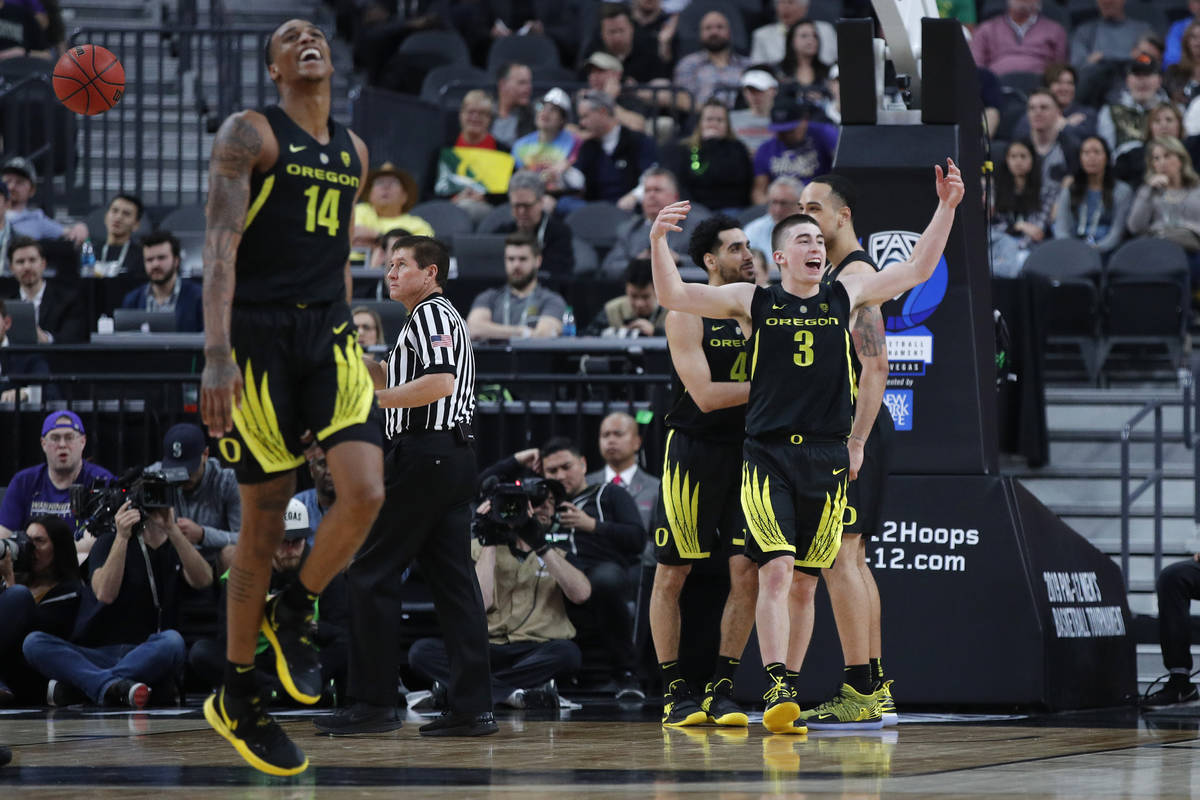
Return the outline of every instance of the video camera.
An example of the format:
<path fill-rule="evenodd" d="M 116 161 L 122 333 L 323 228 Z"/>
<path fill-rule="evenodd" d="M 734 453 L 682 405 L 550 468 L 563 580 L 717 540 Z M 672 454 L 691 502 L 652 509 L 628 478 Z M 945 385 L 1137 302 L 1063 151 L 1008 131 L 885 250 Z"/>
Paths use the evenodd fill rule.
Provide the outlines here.
<path fill-rule="evenodd" d="M 493 476 L 485 480 L 482 489 L 482 496 L 491 503 L 487 515 L 477 515 L 472 529 L 476 536 L 486 544 L 509 543 L 531 524 L 537 524 L 530 514 L 531 507 L 537 507 L 553 496 L 556 506 L 566 498 L 566 490 L 558 480 L 533 477 L 502 483 Z M 558 523 L 557 511 L 553 518 L 551 528 Z"/>
<path fill-rule="evenodd" d="M 115 481 L 98 480 L 87 486 L 75 485 L 70 487 L 70 511 L 94 537 L 115 531 L 115 514 L 126 501 L 143 513 L 143 519 L 134 525 L 133 534 L 138 535 L 143 531 L 146 513 L 151 510 L 173 508 L 177 499 L 178 487 L 190 478 L 185 467 L 165 469 L 133 468 Z"/>
<path fill-rule="evenodd" d="M 29 572 L 32 568 L 33 555 L 34 551 L 25 531 L 18 531 L 8 538 L 0 538 L 0 559 L 11 555 L 14 573 Z"/>

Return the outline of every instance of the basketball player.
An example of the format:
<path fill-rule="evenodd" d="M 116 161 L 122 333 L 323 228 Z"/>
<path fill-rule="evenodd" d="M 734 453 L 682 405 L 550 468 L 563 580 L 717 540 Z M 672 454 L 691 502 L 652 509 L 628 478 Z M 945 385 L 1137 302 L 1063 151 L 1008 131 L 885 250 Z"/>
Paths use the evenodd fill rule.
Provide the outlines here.
<path fill-rule="evenodd" d="M 848 442 L 851 463 L 841 547 L 832 567 L 824 571 L 843 651 L 847 683 L 861 688 L 868 673 L 881 710 L 883 724 L 896 724 L 895 704 L 882 671 L 879 592 L 866 560 L 865 535 L 877 531 L 886 474 L 886 446 L 893 430 L 890 413 L 881 404 L 889 370 L 883 317 L 878 306 L 863 306 L 856 310 L 851 320 L 854 370 L 858 388 L 853 423 Z M 822 281 L 831 282 L 843 274 L 871 274 L 879 269 L 860 246 L 853 225 L 853 212 L 858 195 L 849 180 L 835 174 L 816 178 L 804 187 L 800 200 L 801 210 L 818 221 L 825 239 L 829 264 Z M 792 633 L 787 664 L 789 677 L 798 676 L 813 630 L 813 605 L 803 603 L 798 582 L 791 620 Z M 875 721 L 846 718 L 854 707 L 840 703 L 840 694 L 827 703 L 803 712 L 801 717 L 812 729 L 874 727 Z"/>
<path fill-rule="evenodd" d="M 346 297 L 349 243 L 353 208 L 369 162 L 363 141 L 330 118 L 332 61 L 325 35 L 314 24 L 294 18 L 277 28 L 266 43 L 266 67 L 280 94 L 280 105 L 235 113 L 223 123 L 212 148 L 204 255 L 205 366 L 202 377 L 202 416 L 223 457 L 237 469 L 244 520 L 228 581 L 228 645 L 224 684 L 203 706 L 207 721 L 254 767 L 270 775 L 291 776 L 307 768 L 307 758 L 265 711 L 256 689 L 254 654 L 260 628 L 275 650 L 278 678 L 289 694 L 302 703 L 315 704 L 323 691 L 320 664 L 312 638 L 314 601 L 330 580 L 345 567 L 365 537 L 383 500 L 381 435 L 371 379 L 364 364 Z M 318 526 L 314 546 L 295 583 L 266 602 L 272 555 L 283 536 L 284 511 L 295 489 L 295 468 L 305 462 L 301 437 L 309 430 L 324 450 L 338 496 Z"/>
<path fill-rule="evenodd" d="M 675 396 L 665 421 L 668 429 L 659 504 L 654 532 L 657 565 L 650 604 L 650 625 L 664 685 L 663 726 L 680 727 L 710 722 L 720 725 L 747 726 L 748 717 L 732 698 L 733 678 L 752 626 L 757 577 L 753 563 L 743 555 L 746 532 L 740 504 L 740 457 L 745 425 L 745 403 L 750 393 L 743 337 L 733 319 L 706 319 L 694 314 L 670 311 L 664 323 L 674 372 Z M 694 563 L 712 556 L 714 551 L 728 559 L 731 585 L 722 616 L 717 663 L 701 704 L 697 704 L 679 669 L 680 593 Z M 753 282 L 754 266 L 748 239 L 736 219 L 718 214 L 699 223 L 690 238 L 689 252 L 694 263 L 707 271 L 709 286 Z"/>
<path fill-rule="evenodd" d="M 773 258 L 780 267 L 782 284 L 763 289 L 750 284 L 712 286 L 682 283 L 665 238 L 687 216 L 691 205 L 686 201 L 669 205 L 660 212 L 650 232 L 653 275 L 660 304 L 672 310 L 687 310 L 713 319 L 734 318 L 748 337 L 750 390 L 747 407 L 741 501 L 751 535 L 745 553 L 759 565 L 756 622 L 764 667 L 769 681 L 763 723 L 773 733 L 806 733 L 806 726 L 793 724 L 801 713 L 784 671 L 789 642 L 788 594 L 794 577 L 801 585 L 801 596 L 811 605 L 819 570 L 831 565 L 839 547 L 850 458 L 848 447 L 855 391 L 849 324 L 852 312 L 863 306 L 874 306 L 930 278 L 945 245 L 964 189 L 959 168 L 948 158 L 946 172 L 935 165 L 938 205 L 931 222 L 915 246 L 910 260 L 874 274 L 845 275 L 823 286 L 826 251 L 819 225 L 808 215 L 796 214 L 781 220 L 772 233 Z M 879 715 L 879 706 L 871 694 L 853 691 L 865 714 Z"/>

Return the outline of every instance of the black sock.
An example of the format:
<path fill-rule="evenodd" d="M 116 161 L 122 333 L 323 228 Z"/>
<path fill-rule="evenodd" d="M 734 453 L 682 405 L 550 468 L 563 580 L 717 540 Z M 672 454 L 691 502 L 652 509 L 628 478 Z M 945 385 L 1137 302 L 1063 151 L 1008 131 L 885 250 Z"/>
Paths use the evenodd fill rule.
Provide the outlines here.
<path fill-rule="evenodd" d="M 787 677 L 786 668 L 784 664 L 780 662 L 773 662 L 764 666 L 765 671 L 769 679 L 774 682 L 782 682 L 787 683 Z"/>
<path fill-rule="evenodd" d="M 679 681 L 683 680 L 679 668 L 678 661 L 661 662 L 659 665 L 664 689 L 664 694 L 670 694 L 674 685 Z"/>
<path fill-rule="evenodd" d="M 719 655 L 716 661 L 713 676 L 713 684 L 715 685 L 723 680 L 727 680 L 732 684 L 735 672 L 740 664 L 740 659 L 721 655 Z"/>
<path fill-rule="evenodd" d="M 786 679 L 789 684 L 793 684 L 798 681 L 799 675 L 799 671 L 789 670 L 785 670 Z"/>
<path fill-rule="evenodd" d="M 311 612 L 320 595 L 309 592 L 297 577 L 283 592 L 281 602 L 293 610 L 301 612 Z"/>
<path fill-rule="evenodd" d="M 1178 688 L 1186 688 L 1190 683 L 1190 672 L 1186 670 L 1176 672 L 1172 670 L 1169 675 L 1168 684 Z"/>
<path fill-rule="evenodd" d="M 237 664 L 227 660 L 225 667 L 224 687 L 227 694 L 235 697 L 246 698 L 254 696 L 257 691 L 257 677 L 254 663 L 246 664 Z"/>
<path fill-rule="evenodd" d="M 881 658 L 870 658 L 869 661 L 870 669 L 872 678 L 878 683 L 882 683 L 884 679 L 884 674 L 881 662 Z"/>
<path fill-rule="evenodd" d="M 871 670 L 869 664 L 861 664 L 859 665 L 852 665 L 844 667 L 844 682 L 849 685 L 857 692 L 861 694 L 871 694 L 873 691 L 873 681 L 871 675 Z"/>

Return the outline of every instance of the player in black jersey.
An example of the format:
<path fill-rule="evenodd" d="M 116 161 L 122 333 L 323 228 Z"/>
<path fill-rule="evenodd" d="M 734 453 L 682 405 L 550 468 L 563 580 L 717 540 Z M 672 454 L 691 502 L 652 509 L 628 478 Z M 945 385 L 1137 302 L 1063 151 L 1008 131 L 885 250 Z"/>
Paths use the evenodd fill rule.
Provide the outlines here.
<path fill-rule="evenodd" d="M 658 510 L 653 527 L 657 565 L 650 604 L 650 626 L 662 674 L 664 693 L 663 726 L 680 727 L 710 721 L 720 725 L 747 726 L 747 715 L 732 699 L 733 677 L 752 627 L 757 575 L 753 563 L 742 554 L 747 531 L 740 505 L 740 458 L 745 426 L 745 403 L 749 394 L 747 356 L 741 331 L 733 319 L 709 319 L 672 310 L 664 322 L 673 369 L 674 398 L 665 420 L 668 429 Z M 722 617 L 717 663 L 701 704 L 696 703 L 678 665 L 681 614 L 679 599 L 686 578 L 697 561 L 711 557 L 714 551 L 728 560 L 731 586 Z M 709 286 L 751 282 L 754 274 L 748 239 L 737 220 L 720 214 L 700 222 L 689 240 L 691 260 L 707 271 Z"/>
<path fill-rule="evenodd" d="M 348 564 L 373 522 L 383 499 L 381 435 L 372 382 L 363 361 L 347 301 L 349 237 L 353 209 L 369 160 L 362 140 L 330 119 L 332 60 L 325 34 L 309 21 L 291 20 L 276 28 L 266 44 L 266 69 L 280 92 L 280 106 L 230 115 L 217 133 L 210 164 L 204 261 L 205 365 L 202 377 L 202 416 L 211 436 L 220 437 L 219 452 L 238 472 L 244 520 L 229 577 L 227 665 L 224 684 L 205 704 L 205 718 L 255 768 L 272 775 L 294 775 L 307 768 L 307 758 L 266 713 L 257 694 L 253 663 L 260 630 L 273 647 L 281 683 L 296 700 L 315 704 L 323 690 L 320 662 L 311 638 L 315 600 L 330 580 Z M 274 552 L 283 535 L 284 510 L 295 489 L 295 467 L 304 463 L 302 438 L 308 430 L 323 447 L 338 497 L 320 524 L 313 549 L 294 584 L 265 603 Z"/>
<path fill-rule="evenodd" d="M 945 246 L 964 189 L 959 168 L 948 158 L 946 171 L 935 165 L 938 207 L 908 261 L 869 275 L 844 275 L 827 286 L 821 283 L 827 255 L 819 224 L 806 215 L 793 215 L 778 223 L 772 236 L 773 256 L 781 271 L 782 285 L 764 288 L 743 284 L 716 287 L 682 283 L 664 237 L 685 219 L 691 207 L 687 201 L 671 204 L 660 212 L 650 232 L 654 281 L 660 304 L 671 310 L 684 310 L 715 319 L 733 318 L 748 337 L 750 388 L 743 453 L 742 503 L 751 535 L 745 552 L 760 565 L 756 613 L 759 644 L 770 686 L 765 695 L 764 725 L 774 733 L 805 732 L 805 726 L 793 724 L 801 713 L 786 677 L 785 661 L 789 644 L 788 596 L 794 579 L 800 583 L 800 596 L 811 604 L 819 569 L 831 565 L 839 547 L 850 458 L 846 443 L 851 427 L 855 387 L 851 361 L 850 313 L 862 306 L 876 305 L 930 278 Z M 866 707 L 878 714 L 878 704 L 868 697 Z"/>
<path fill-rule="evenodd" d="M 866 693 L 865 675 L 870 675 L 870 688 L 880 706 L 882 720 L 855 720 L 854 705 L 843 703 L 840 695 L 800 714 L 807 727 L 845 729 L 894 723 L 897 719 L 889 682 L 882 673 L 879 592 L 865 559 L 865 535 L 877 530 L 886 473 L 886 446 L 894 430 L 890 414 L 881 403 L 889 371 L 883 318 L 879 306 L 862 306 L 852 314 L 853 362 L 858 387 L 853 426 L 847 443 L 850 456 L 850 476 L 841 545 L 833 566 L 823 571 L 842 644 L 846 676 Z M 827 283 L 849 274 L 872 274 L 879 269 L 860 246 L 852 223 L 857 194 L 852 183 L 838 175 L 814 177 L 801 194 L 800 209 L 818 222 L 825 237 L 829 265 L 822 280 Z M 810 641 L 813 625 L 813 607 L 797 597 L 791 618 L 791 642 L 787 663 L 789 676 L 799 673 Z"/>

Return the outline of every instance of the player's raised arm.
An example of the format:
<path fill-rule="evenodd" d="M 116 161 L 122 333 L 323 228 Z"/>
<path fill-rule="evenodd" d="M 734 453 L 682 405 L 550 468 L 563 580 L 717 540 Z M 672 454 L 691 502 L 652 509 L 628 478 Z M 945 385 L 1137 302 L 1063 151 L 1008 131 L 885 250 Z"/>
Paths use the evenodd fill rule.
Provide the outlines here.
<path fill-rule="evenodd" d="M 945 248 L 955 216 L 955 209 L 962 199 L 965 189 L 959 168 L 947 157 L 947 169 L 944 174 L 940 165 L 935 165 L 936 187 L 939 203 L 930 222 L 916 244 L 908 261 L 891 265 L 876 273 L 851 275 L 841 278 L 851 299 L 852 307 L 867 305 L 878 305 L 927 280 L 931 277 Z"/>
<path fill-rule="evenodd" d="M 755 286 L 747 282 L 714 287 L 704 284 L 689 284 L 682 281 L 670 250 L 666 237 L 669 232 L 683 230 L 678 224 L 684 220 L 690 210 L 690 201 L 682 201 L 665 206 L 657 216 L 650 233 L 652 271 L 655 290 L 659 304 L 670 310 L 685 312 L 711 318 L 734 318 L 748 323 Z"/>

